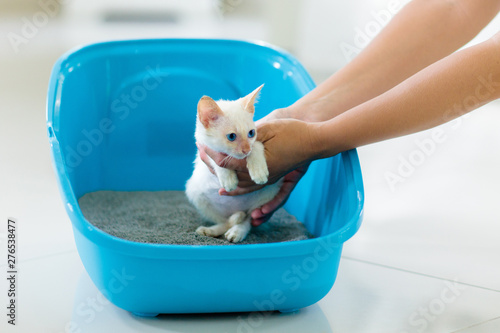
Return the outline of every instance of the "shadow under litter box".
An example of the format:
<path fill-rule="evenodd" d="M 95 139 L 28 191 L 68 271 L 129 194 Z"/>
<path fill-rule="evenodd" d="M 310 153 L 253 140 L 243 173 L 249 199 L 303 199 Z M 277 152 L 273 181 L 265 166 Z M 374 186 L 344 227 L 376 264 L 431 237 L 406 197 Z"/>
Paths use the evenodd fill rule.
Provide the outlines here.
<path fill-rule="evenodd" d="M 201 225 L 208 226 L 213 224 L 202 219 L 195 208 L 188 200 L 183 191 L 135 191 L 131 192 L 113 191 L 99 191 L 86 194 L 79 199 L 79 204 L 84 217 L 92 224 L 103 231 L 114 236 L 127 240 L 145 243 L 186 245 L 235 245 L 222 237 L 216 238 L 198 235 L 194 231 Z M 253 227 L 249 234 L 240 244 L 251 244 L 268 243 L 303 240 L 313 238 L 302 223 L 283 209 L 279 209 L 268 222 L 258 227 Z"/>

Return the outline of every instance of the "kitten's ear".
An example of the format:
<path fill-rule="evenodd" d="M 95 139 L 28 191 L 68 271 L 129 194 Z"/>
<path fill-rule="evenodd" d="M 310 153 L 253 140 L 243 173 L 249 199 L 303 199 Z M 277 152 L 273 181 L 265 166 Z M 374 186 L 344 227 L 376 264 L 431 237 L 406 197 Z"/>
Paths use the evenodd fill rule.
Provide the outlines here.
<path fill-rule="evenodd" d="M 217 119 L 223 115 L 222 111 L 215 101 L 211 98 L 207 96 L 203 96 L 198 103 L 197 109 L 198 111 L 198 116 L 201 122 L 205 128 L 209 128 L 211 124 L 218 120 Z"/>
<path fill-rule="evenodd" d="M 264 85 L 263 83 L 262 85 L 246 96 L 241 99 L 243 108 L 249 112 L 254 114 L 255 109 L 254 104 L 255 104 L 258 97 L 260 91 Z"/>

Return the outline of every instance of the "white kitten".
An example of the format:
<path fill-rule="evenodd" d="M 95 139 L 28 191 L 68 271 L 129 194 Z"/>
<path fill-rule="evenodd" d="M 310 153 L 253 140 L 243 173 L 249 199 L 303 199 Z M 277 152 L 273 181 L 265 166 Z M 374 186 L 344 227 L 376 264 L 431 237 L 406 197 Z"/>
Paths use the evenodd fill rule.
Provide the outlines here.
<path fill-rule="evenodd" d="M 233 190 L 237 187 L 238 181 L 235 171 L 219 167 L 210 159 L 216 175 L 211 173 L 198 154 L 194 162 L 195 166 L 193 174 L 186 184 L 186 191 L 187 197 L 205 219 L 215 223 L 215 225 L 208 227 L 201 226 L 195 231 L 201 235 L 216 237 L 225 234 L 226 239 L 235 243 L 244 239 L 250 230 L 251 211 L 269 201 L 278 193 L 282 181 L 266 186 L 258 191 L 238 196 L 219 196 L 218 191 L 222 187 L 228 192 Z M 265 158 L 263 144 L 256 140 L 257 135 L 253 118 L 256 99 L 263 85 L 248 95 L 235 101 L 215 101 L 206 95 L 199 100 L 195 136 L 197 142 L 205 145 L 214 150 L 228 154 L 228 158 L 247 159 L 247 166 L 252 180 L 258 184 L 265 184 L 268 179 L 268 170 Z"/>

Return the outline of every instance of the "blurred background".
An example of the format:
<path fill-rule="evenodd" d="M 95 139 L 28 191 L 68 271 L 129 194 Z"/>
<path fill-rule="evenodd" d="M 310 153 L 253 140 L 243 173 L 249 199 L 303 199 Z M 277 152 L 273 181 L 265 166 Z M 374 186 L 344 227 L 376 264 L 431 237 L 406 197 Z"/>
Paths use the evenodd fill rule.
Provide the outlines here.
<path fill-rule="evenodd" d="M 0 218 L 5 222 L 9 216 L 19 219 L 20 252 L 23 272 L 21 276 L 21 323 L 30 326 L 29 332 L 62 332 L 71 315 L 74 294 L 79 292 L 78 279 L 86 276 L 77 256 L 70 223 L 61 201 L 51 163 L 45 123 L 46 94 L 51 69 L 58 57 L 72 48 L 99 41 L 146 38 L 224 38 L 266 41 L 288 51 L 300 61 L 318 84 L 350 61 L 409 0 L 191 0 L 187 1 L 161 0 L 126 1 L 118 0 L 0 0 Z M 314 327 L 317 321 L 313 314 L 325 313 L 332 330 L 344 332 L 416 332 L 415 326 L 408 327 L 412 313 L 440 294 L 444 281 L 459 281 L 468 287 L 462 296 L 434 321 L 428 323 L 433 332 L 446 332 L 484 322 L 494 323 L 495 329 L 459 331 L 467 333 L 500 331 L 499 238 L 498 198 L 500 157 L 500 101 L 495 101 L 451 124 L 441 126 L 447 138 L 396 187 L 391 187 L 386 178 L 388 172 L 396 173 L 402 161 L 419 150 L 418 142 L 432 137 L 428 131 L 358 149 L 362 168 L 366 195 L 365 218 L 359 232 L 345 245 L 337 282 L 329 295 L 318 304 L 299 314 Z M 468 46 L 484 41 L 500 30 L 500 15 L 495 18 Z M 115 322 L 134 321 L 108 306 L 106 320 L 116 315 Z M 0 228 L 0 256 L 6 238 L 5 227 Z M 83 298 L 97 294 L 90 283 Z M 274 319 L 270 319 L 269 332 L 273 331 Z M 38 325 L 52 330 L 33 330 Z"/>
<path fill-rule="evenodd" d="M 0 0 L 0 28 L 3 36 L 0 42 L 0 55 L 2 59 L 35 56 L 39 58 L 55 56 L 75 46 L 104 40 L 146 38 L 226 38 L 262 40 L 288 50 L 298 58 L 318 82 L 346 64 L 379 30 L 408 0 L 365 0 L 343 1 L 319 0 L 193 0 L 187 1 L 165 0 L 148 0 L 128 2 L 117 0 Z M 475 42 L 483 39 L 495 32 L 496 21 Z"/>
<path fill-rule="evenodd" d="M 148 0 L 129 2 L 117 0 L 0 0 L 0 29 L 2 36 L 0 43 L 0 54 L 2 60 L 23 59 L 34 56 L 42 63 L 44 59 L 54 59 L 57 55 L 76 46 L 106 40 L 145 38 L 220 38 L 262 40 L 288 50 L 299 59 L 318 83 L 351 60 L 409 0 L 356 0 L 352 1 L 310 0 L 193 0 L 187 1 L 165 0 Z M 498 17 L 471 43 L 476 43 L 492 35 L 500 24 Z"/>

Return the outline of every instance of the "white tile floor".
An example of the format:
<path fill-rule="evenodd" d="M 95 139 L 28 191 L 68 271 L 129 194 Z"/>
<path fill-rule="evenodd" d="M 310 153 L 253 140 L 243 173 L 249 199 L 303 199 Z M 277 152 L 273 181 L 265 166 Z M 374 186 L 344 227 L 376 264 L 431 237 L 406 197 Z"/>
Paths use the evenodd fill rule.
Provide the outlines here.
<path fill-rule="evenodd" d="M 500 217 L 498 210 L 500 179 L 498 172 L 500 168 L 500 101 L 485 106 L 463 119 L 442 126 L 441 142 L 430 144 L 433 130 L 359 149 L 366 192 L 365 218 L 359 232 L 345 244 L 337 281 L 328 295 L 316 304 L 292 314 L 270 314 L 250 327 L 240 324 L 249 314 L 161 316 L 151 319 L 137 318 L 103 300 L 85 272 L 75 248 L 70 223 L 62 205 L 51 165 L 45 127 L 45 94 L 52 64 L 65 48 L 55 46 L 51 51 L 38 53 L 35 49 L 15 57 L 5 57 L 0 63 L 0 115 L 0 220 L 0 271 L 5 272 L 6 217 L 14 217 L 18 220 L 19 270 L 18 326 L 7 325 L 5 305 L 0 306 L 1 332 L 151 332 L 398 332 L 451 332 L 472 333 L 500 332 Z M 391 187 L 386 178 L 388 172 L 398 174 L 398 168 L 405 172 L 404 181 Z M 6 304 L 6 279 L 0 278 L 1 305 Z M 401 169 L 402 160 L 412 160 L 416 166 Z"/>

